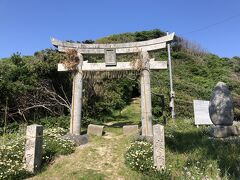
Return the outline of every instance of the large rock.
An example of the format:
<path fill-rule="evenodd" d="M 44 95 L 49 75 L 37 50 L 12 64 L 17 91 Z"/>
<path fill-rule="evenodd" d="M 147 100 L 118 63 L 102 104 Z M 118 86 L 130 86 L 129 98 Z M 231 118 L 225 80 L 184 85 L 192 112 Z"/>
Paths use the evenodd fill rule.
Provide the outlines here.
<path fill-rule="evenodd" d="M 211 120 L 212 121 L 214 125 L 225 126 L 231 126 L 233 123 L 234 116 L 233 113 L 233 105 L 231 95 L 229 90 L 226 84 L 222 82 L 218 82 L 213 91 L 209 105 L 209 113 Z"/>

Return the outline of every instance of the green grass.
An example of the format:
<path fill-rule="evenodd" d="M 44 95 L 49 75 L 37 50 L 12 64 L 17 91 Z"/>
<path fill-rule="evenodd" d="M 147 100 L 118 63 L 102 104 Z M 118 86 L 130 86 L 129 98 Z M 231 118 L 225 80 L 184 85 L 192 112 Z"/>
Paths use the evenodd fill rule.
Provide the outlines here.
<path fill-rule="evenodd" d="M 191 120 L 187 120 L 179 119 L 176 123 L 172 122 L 168 123 L 166 127 L 166 156 L 167 168 L 170 169 L 174 177 L 184 177 L 188 174 L 196 178 L 201 178 L 207 175 L 213 179 L 221 178 L 230 179 L 237 179 L 237 177 L 240 177 L 239 165 L 240 159 L 239 152 L 240 154 L 240 145 L 239 147 L 240 139 L 238 138 L 229 138 L 224 140 L 218 139 L 210 138 L 208 134 L 208 128 L 204 127 L 196 128 Z"/>
<path fill-rule="evenodd" d="M 79 178 L 79 180 L 103 180 L 105 176 L 105 175 L 96 171 L 92 170 L 87 170 L 83 171 L 76 171 L 70 172 L 72 173 L 68 175 L 71 175 L 68 177 L 72 177 L 70 179 L 75 177 L 78 176 Z"/>
<path fill-rule="evenodd" d="M 115 122 L 129 124 L 139 124 L 140 122 L 141 117 L 140 116 L 140 99 L 138 98 L 134 98 L 131 103 L 132 104 L 127 105 L 125 108 L 120 111 L 114 111 L 111 117 L 106 117 L 106 122 Z"/>

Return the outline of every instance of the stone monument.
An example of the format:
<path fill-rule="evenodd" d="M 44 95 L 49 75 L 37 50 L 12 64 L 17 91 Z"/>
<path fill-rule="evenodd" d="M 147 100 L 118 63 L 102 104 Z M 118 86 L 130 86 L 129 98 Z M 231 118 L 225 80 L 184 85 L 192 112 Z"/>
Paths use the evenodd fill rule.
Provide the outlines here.
<path fill-rule="evenodd" d="M 237 126 L 233 126 L 234 113 L 233 112 L 233 104 L 231 94 L 226 84 L 222 82 L 218 82 L 213 91 L 212 94 L 209 105 L 209 113 L 211 120 L 214 125 L 210 129 L 210 133 L 213 137 L 217 137 L 221 138 L 240 134 L 240 130 Z"/>
<path fill-rule="evenodd" d="M 33 125 L 27 126 L 26 136 L 25 153 L 25 161 L 26 159 L 25 165 L 25 169 L 29 172 L 34 173 L 39 170 L 40 170 L 42 158 L 42 153 L 43 135 L 43 126 L 35 124 Z"/>
<path fill-rule="evenodd" d="M 160 125 L 161 124 L 157 124 L 153 126 L 153 152 L 154 166 L 159 170 L 165 169 L 165 141 L 164 130 L 164 126 Z"/>

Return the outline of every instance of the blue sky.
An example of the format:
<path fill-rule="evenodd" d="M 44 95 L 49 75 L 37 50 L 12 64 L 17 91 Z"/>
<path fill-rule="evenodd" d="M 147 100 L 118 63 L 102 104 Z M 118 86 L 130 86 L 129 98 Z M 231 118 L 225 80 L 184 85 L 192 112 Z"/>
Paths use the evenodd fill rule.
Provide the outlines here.
<path fill-rule="evenodd" d="M 154 29 L 158 28 L 164 31 L 176 32 L 177 35 L 181 35 L 189 40 L 199 43 L 202 47 L 208 51 L 224 57 L 240 56 L 240 0 L 203 0 L 199 1 L 189 0 L 167 0 L 163 1 L 159 0 L 123 0 L 119 1 L 115 0 L 28 0 L 0 0 L 0 58 L 8 57 L 13 53 L 19 51 L 23 55 L 31 55 L 36 51 L 43 49 L 52 47 L 49 37 L 54 37 L 63 40 L 78 40 L 95 39 L 112 34 L 138 31 Z M 209 28 L 203 28 L 219 22 L 223 22 Z M 206 30 L 189 33 L 202 28 Z M 235 16 L 229 19 L 227 18 Z"/>

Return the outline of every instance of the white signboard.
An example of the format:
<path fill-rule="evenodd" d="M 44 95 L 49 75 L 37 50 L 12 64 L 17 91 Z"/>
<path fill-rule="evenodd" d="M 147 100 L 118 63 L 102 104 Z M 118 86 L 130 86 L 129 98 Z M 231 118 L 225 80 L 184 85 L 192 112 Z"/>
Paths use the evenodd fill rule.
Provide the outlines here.
<path fill-rule="evenodd" d="M 194 106 L 194 111 L 195 125 L 209 125 L 213 124 L 210 118 L 209 113 L 209 101 L 198 100 L 194 100 L 193 102 Z"/>

